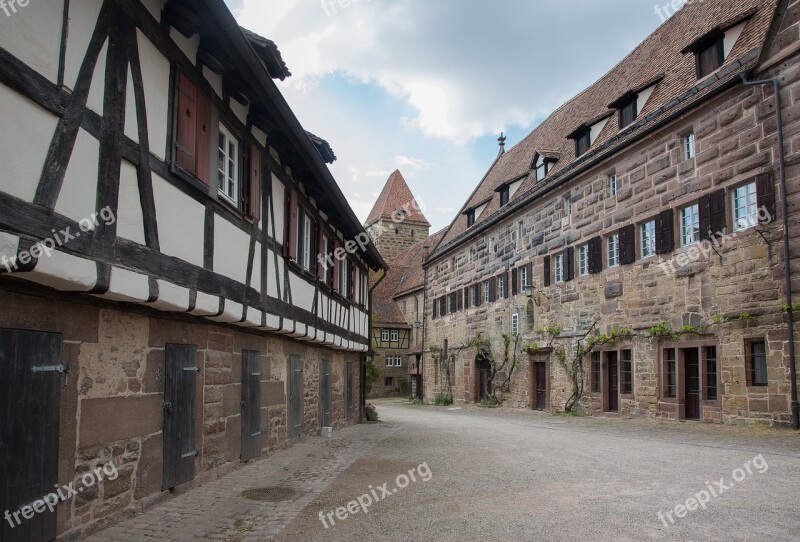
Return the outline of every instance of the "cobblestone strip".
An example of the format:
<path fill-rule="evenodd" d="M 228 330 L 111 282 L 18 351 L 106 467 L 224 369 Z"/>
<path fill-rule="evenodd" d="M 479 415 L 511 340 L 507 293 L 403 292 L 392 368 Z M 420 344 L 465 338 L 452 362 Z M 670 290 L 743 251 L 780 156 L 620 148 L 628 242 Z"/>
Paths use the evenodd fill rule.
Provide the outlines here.
<path fill-rule="evenodd" d="M 92 535 L 87 540 L 94 542 L 175 541 L 218 540 L 228 542 L 250 542 L 270 540 L 276 535 L 353 463 L 382 440 L 395 432 L 398 428 L 385 425 L 359 425 L 336 433 L 329 439 L 316 437 L 274 454 L 262 460 L 172 499 L 140 515 Z M 273 503 L 247 500 L 241 495 L 244 490 L 272 486 L 285 487 L 300 491 L 303 495 L 292 501 Z"/>

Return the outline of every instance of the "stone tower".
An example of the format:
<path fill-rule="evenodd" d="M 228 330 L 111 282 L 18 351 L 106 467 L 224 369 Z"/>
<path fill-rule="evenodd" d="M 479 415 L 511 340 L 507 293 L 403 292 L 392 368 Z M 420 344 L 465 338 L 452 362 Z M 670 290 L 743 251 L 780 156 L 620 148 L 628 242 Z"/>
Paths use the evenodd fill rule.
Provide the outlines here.
<path fill-rule="evenodd" d="M 422 204 L 417 201 L 399 170 L 396 170 L 390 175 L 365 224 L 365 228 L 372 238 L 376 247 L 386 262 L 390 262 L 421 240 L 429 236 L 430 225 L 423 213 Z"/>

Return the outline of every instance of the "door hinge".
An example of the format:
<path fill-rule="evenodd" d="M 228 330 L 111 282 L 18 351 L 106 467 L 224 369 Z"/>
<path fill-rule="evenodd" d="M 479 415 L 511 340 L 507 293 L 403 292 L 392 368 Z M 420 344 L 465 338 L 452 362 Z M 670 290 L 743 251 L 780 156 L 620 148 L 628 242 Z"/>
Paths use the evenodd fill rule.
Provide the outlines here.
<path fill-rule="evenodd" d="M 200 369 L 197 367 L 185 367 L 181 370 L 185 371 L 190 372 L 199 372 Z"/>
<path fill-rule="evenodd" d="M 251 376 L 256 376 L 254 377 L 262 376 L 262 373 L 258 372 L 260 373 L 252 373 Z"/>
<path fill-rule="evenodd" d="M 199 454 L 197 450 L 190 452 L 182 455 L 182 459 L 184 459 L 192 457 L 197 457 Z"/>
<path fill-rule="evenodd" d="M 259 436 L 263 434 L 263 432 L 259 431 L 261 432 L 258 432 L 251 434 L 251 437 L 255 437 Z"/>
<path fill-rule="evenodd" d="M 45 372 L 50 372 L 69 373 L 69 367 L 64 364 L 57 364 L 59 365 L 43 366 L 35 366 L 31 368 L 34 373 Z"/>

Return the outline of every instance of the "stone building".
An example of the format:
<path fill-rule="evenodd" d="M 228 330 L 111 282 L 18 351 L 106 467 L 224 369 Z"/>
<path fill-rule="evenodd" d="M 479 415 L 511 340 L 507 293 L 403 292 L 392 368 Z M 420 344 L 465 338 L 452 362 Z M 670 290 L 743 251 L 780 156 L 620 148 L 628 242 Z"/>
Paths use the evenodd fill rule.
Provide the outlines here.
<path fill-rule="evenodd" d="M 33 2 L 10 17 L 0 17 L 0 163 L 0 296 L 0 405 L 0 510 L 8 511 L 0 527 L 1 540 L 75 540 L 181 492 L 316 433 L 322 426 L 340 428 L 359 422 L 370 319 L 368 273 L 385 265 L 372 244 L 356 252 L 336 250 L 367 236 L 326 165 L 335 158 L 328 144 L 303 130 L 272 80 L 290 75 L 274 43 L 240 28 L 222 0 L 64 1 Z M 330 259 L 315 256 L 334 252 L 343 256 Z"/>
<path fill-rule="evenodd" d="M 422 390 L 419 384 L 420 373 L 418 367 L 422 350 L 424 298 L 424 274 L 422 263 L 429 250 L 438 240 L 438 236 L 429 237 L 429 224 L 423 213 L 423 207 L 413 195 L 401 173 L 396 170 L 389 178 L 366 222 L 366 227 L 380 253 L 388 263 L 388 271 L 373 288 L 373 313 L 372 330 L 373 364 L 381 374 L 371 393 L 377 396 L 400 392 L 403 382 L 407 382 L 409 394 Z"/>
<path fill-rule="evenodd" d="M 571 404 L 586 412 L 722 422 L 757 421 L 786 424 L 791 418 L 793 351 L 790 344 L 790 282 L 797 288 L 798 242 L 789 238 L 798 220 L 800 144 L 799 2 L 767 0 L 708 0 L 688 3 L 599 81 L 557 110 L 521 142 L 499 156 L 446 231 L 427 262 L 425 394 L 452 393 L 456 401 L 473 403 L 498 391 L 506 406 L 560 410 Z M 520 336 L 515 371 L 495 371 L 489 357 L 502 364 L 503 334 Z M 774 86 L 744 81 L 777 78 L 783 103 L 779 130 Z"/>

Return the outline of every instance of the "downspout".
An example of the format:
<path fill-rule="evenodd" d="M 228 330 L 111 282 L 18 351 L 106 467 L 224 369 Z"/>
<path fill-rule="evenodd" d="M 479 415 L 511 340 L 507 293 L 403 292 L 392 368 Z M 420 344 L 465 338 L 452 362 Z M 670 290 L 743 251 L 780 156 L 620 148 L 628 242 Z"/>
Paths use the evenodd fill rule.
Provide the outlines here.
<path fill-rule="evenodd" d="M 373 300 L 373 292 L 386 277 L 388 273 L 388 268 L 383 269 L 383 274 L 369 290 L 369 307 L 368 344 L 369 342 L 368 351 L 362 358 L 361 383 L 361 408 L 362 416 L 366 416 L 366 376 L 367 356 L 374 356 L 375 352 L 373 350 L 373 322 L 372 318 L 374 307 L 372 300 Z"/>
<path fill-rule="evenodd" d="M 792 428 L 796 430 L 800 429 L 800 403 L 798 399 L 796 363 L 794 332 L 794 319 L 792 295 L 791 270 L 790 258 L 789 225 L 786 179 L 784 141 L 782 114 L 781 86 L 779 80 L 775 78 L 763 80 L 748 81 L 746 74 L 742 74 L 741 78 L 745 86 L 753 86 L 772 85 L 774 93 L 778 144 L 779 168 L 779 181 L 781 193 L 781 211 L 783 215 L 783 246 L 784 274 L 786 297 L 788 308 L 786 312 L 788 329 L 790 381 Z"/>

